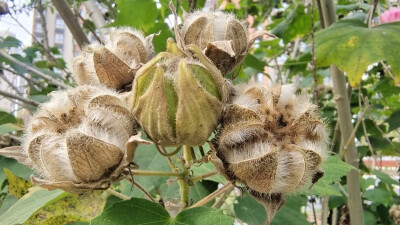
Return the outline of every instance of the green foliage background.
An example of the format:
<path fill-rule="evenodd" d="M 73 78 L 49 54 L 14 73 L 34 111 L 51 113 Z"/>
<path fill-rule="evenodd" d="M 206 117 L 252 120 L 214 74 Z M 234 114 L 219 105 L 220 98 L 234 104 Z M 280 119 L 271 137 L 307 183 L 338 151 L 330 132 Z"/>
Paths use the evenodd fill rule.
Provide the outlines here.
<path fill-rule="evenodd" d="M 344 71 L 353 88 L 350 94 L 350 101 L 354 125 L 359 119 L 363 121 L 355 135 L 360 162 L 361 182 L 365 224 L 394 224 L 387 211 L 394 204 L 399 204 L 399 197 L 391 185 L 399 185 L 397 181 L 381 171 L 372 170 L 363 164 L 363 157 L 398 156 L 400 147 L 399 133 L 400 121 L 400 91 L 398 84 L 400 73 L 400 45 L 398 37 L 400 30 L 400 21 L 368 28 L 364 21 L 370 4 L 356 4 L 350 0 L 339 0 L 335 7 L 340 20 L 327 29 L 321 30 L 317 9 L 311 16 L 311 6 L 297 0 L 289 4 L 279 0 L 266 1 L 240 0 L 238 9 L 233 3 L 227 3 L 225 10 L 233 13 L 242 20 L 250 15 L 254 17 L 253 28 L 260 26 L 266 18 L 270 18 L 267 28 L 278 37 L 273 40 L 260 40 L 246 57 L 241 68 L 236 71 L 235 83 L 247 82 L 258 73 L 264 73 L 264 67 L 269 66 L 278 70 L 279 77 L 275 78 L 267 73 L 263 74 L 279 83 L 299 81 L 300 92 L 312 94 L 316 83 L 319 109 L 331 129 L 331 137 L 334 138 L 335 127 L 338 119 L 331 87 L 323 82 L 331 76 L 328 66 L 334 64 Z M 234 220 L 252 225 L 264 224 L 266 216 L 264 208 L 244 191 L 242 196 L 226 196 L 225 202 L 220 209 L 211 208 L 212 203 L 202 207 L 184 210 L 172 219 L 163 207 L 145 199 L 142 193 L 125 181 L 113 184 L 113 189 L 133 199 L 124 200 L 104 192 L 76 195 L 63 192 L 59 190 L 49 191 L 35 187 L 28 192 L 30 169 L 13 160 L 0 156 L 0 224 L 62 224 L 70 222 L 97 224 L 132 224 L 232 224 Z M 287 203 L 278 213 L 271 224 L 309 224 L 303 209 L 308 205 L 308 199 L 328 197 L 329 210 L 340 209 L 347 203 L 345 175 L 352 167 L 339 158 L 340 138 L 333 141 L 331 154 L 322 165 L 325 175 L 311 190 L 304 189 L 287 198 Z M 153 39 L 156 52 L 165 50 L 166 39 L 174 35 L 169 25 L 171 12 L 167 0 L 117 0 L 115 8 L 112 1 L 102 0 L 113 22 L 109 26 L 131 26 L 148 34 L 162 32 Z M 42 60 L 46 52 L 39 43 L 23 49 L 23 54 L 12 54 L 15 58 L 66 84 L 73 85 L 73 81 L 53 71 L 66 70 L 65 63 L 56 47 L 50 49 L 55 56 L 54 63 Z M 6 68 L 19 74 L 29 74 L 37 83 L 29 85 L 31 91 L 29 98 L 40 103 L 48 100 L 47 94 L 58 88 L 5 58 L 0 57 L 1 70 Z M 165 200 L 179 197 L 177 183 L 163 177 L 135 177 L 135 181 L 139 183 L 153 195 Z M 153 146 L 142 146 L 136 151 L 135 162 L 144 170 L 170 171 L 168 163 Z M 196 202 L 216 190 L 219 185 L 228 182 L 218 174 L 196 183 L 192 189 L 190 198 Z M 12 132 L 21 137 L 24 122 L 5 111 L 0 111 L 0 135 Z M 21 41 L 8 37 L 0 40 L 0 50 L 6 50 L 12 47 L 21 49 Z M 212 163 L 205 163 L 193 168 L 193 175 L 197 176 L 214 170 Z M 173 1 L 181 17 L 189 5 L 187 1 Z M 310 66 L 312 58 L 312 46 L 314 42 L 317 67 L 315 77 Z M 365 108 L 365 99 L 369 100 L 370 108 L 363 118 L 358 117 Z M 296 41 L 304 46 L 291 57 Z M 282 57 L 286 59 L 280 68 L 275 63 Z M 204 7 L 205 1 L 197 0 L 198 9 Z M 385 2 L 380 2 L 378 7 L 387 8 Z M 78 6 L 84 1 L 74 1 L 73 6 Z M 36 107 L 25 105 L 32 113 Z M 311 35 L 313 27 L 316 31 L 314 40 Z M 390 73 L 384 68 L 390 66 Z"/>

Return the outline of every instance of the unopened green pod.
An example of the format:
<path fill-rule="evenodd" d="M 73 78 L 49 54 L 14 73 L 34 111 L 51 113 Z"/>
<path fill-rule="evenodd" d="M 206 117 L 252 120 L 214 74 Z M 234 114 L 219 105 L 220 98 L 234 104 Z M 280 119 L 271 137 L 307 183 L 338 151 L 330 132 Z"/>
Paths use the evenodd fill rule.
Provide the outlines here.
<path fill-rule="evenodd" d="M 224 79 L 217 68 L 205 57 L 197 46 L 193 45 L 187 46 L 191 53 L 186 53 L 180 50 L 170 38 L 167 42 L 167 51 L 160 53 L 153 59 L 144 65 L 138 72 L 133 84 L 131 106 L 131 110 L 142 128 L 156 144 L 167 146 L 176 146 L 185 145 L 194 146 L 201 145 L 205 142 L 217 125 L 227 98 L 227 88 L 225 84 Z"/>

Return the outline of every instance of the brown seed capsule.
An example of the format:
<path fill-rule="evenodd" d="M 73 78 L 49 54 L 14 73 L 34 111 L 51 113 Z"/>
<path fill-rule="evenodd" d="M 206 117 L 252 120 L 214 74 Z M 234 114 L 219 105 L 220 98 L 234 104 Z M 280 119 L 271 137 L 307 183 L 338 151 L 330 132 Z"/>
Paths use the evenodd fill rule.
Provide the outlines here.
<path fill-rule="evenodd" d="M 182 39 L 181 44 L 184 45 L 194 44 L 200 47 L 208 58 L 213 62 L 223 75 L 233 72 L 236 66 L 240 64 L 249 50 L 255 39 L 267 33 L 265 32 L 259 32 L 255 34 L 253 38 L 249 41 L 247 30 L 247 24 L 243 21 L 239 21 L 234 15 L 218 11 L 214 12 L 206 12 L 196 11 L 198 12 L 189 13 L 185 16 L 182 28 L 177 34 L 177 39 Z"/>
<path fill-rule="evenodd" d="M 97 44 L 88 46 L 84 49 L 81 55 L 75 57 L 73 64 L 74 74 L 77 83 L 81 85 L 85 84 L 96 85 L 102 84 L 115 89 L 121 88 L 125 85 L 131 83 L 134 78 L 136 71 L 153 56 L 152 35 L 145 38 L 142 34 L 129 28 L 118 28 L 110 33 L 110 37 L 105 46 Z"/>
<path fill-rule="evenodd" d="M 328 137 L 324 122 L 320 119 L 315 106 L 303 96 L 296 96 L 294 85 L 277 85 L 272 87 L 257 85 L 238 86 L 236 96 L 224 115 L 221 129 L 213 142 L 214 152 L 211 157 L 218 170 L 224 174 L 229 180 L 243 183 L 258 200 L 263 198 L 259 196 L 270 196 L 262 203 L 268 205 L 270 211 L 274 213 L 280 208 L 281 203 L 275 203 L 271 199 L 272 194 L 289 194 L 302 187 L 312 179 L 313 184 L 323 175 L 319 168 L 326 151 Z"/>
<path fill-rule="evenodd" d="M 128 141 L 131 136 L 136 133 L 135 128 L 135 122 L 133 116 L 126 107 L 124 102 L 120 100 L 118 94 L 113 91 L 104 88 L 86 85 L 65 91 L 52 92 L 50 101 L 41 105 L 39 109 L 26 128 L 26 137 L 22 148 L 15 151 L 13 156 L 8 150 L 2 150 L 0 154 L 15 158 L 21 162 L 34 168 L 39 177 L 32 177 L 33 183 L 51 189 L 59 188 L 73 192 L 78 192 L 90 189 L 103 189 L 108 187 L 111 181 L 120 179 L 122 171 L 128 167 L 134 155 L 135 148 Z M 133 142 L 144 142 L 137 137 Z"/>

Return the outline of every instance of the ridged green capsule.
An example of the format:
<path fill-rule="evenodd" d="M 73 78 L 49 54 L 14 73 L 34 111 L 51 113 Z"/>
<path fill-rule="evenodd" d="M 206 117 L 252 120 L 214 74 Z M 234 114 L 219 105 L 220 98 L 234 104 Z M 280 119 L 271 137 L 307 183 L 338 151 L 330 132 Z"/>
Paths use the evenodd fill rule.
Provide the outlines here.
<path fill-rule="evenodd" d="M 166 146 L 176 146 L 185 145 L 194 146 L 201 145 L 205 142 L 217 125 L 227 98 L 227 89 L 224 79 L 217 68 L 205 57 L 197 46 L 193 45 L 187 46 L 193 55 L 181 51 L 170 38 L 167 42 L 167 51 L 160 53 L 153 59 L 144 65 L 138 72 L 133 84 L 131 106 L 131 110 L 144 131 L 146 132 L 155 143 Z"/>

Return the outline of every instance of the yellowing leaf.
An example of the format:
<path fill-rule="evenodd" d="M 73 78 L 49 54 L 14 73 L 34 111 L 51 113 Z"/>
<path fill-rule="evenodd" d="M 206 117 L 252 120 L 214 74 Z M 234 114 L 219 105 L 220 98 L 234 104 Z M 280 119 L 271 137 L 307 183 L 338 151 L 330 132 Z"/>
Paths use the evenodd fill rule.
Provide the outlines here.
<path fill-rule="evenodd" d="M 4 168 L 4 171 L 8 179 L 8 192 L 12 195 L 13 195 L 19 199 L 27 193 L 28 193 L 28 189 L 33 186 L 31 182 L 28 180 L 26 180 L 15 175 L 9 170 L 6 168 Z"/>
<path fill-rule="evenodd" d="M 66 196 L 50 204 L 49 204 L 35 212 L 30 218 L 23 223 L 25 225 L 39 225 L 66 224 L 72 222 L 80 221 L 81 222 L 88 222 L 102 212 L 106 203 L 107 193 L 100 191 L 94 191 L 92 192 L 88 192 L 80 195 L 68 193 Z"/>
<path fill-rule="evenodd" d="M 400 29 L 400 22 L 383 24 L 369 29 L 366 24 L 359 20 L 350 19 L 346 19 L 337 22 L 325 29 L 315 33 L 316 59 L 317 66 L 323 67 L 335 64 L 341 70 L 347 73 L 349 81 L 352 86 L 356 86 L 359 84 L 363 74 L 369 65 L 384 60 L 391 66 L 391 71 L 396 79 L 396 84 L 400 77 L 400 41 L 399 37 Z"/>

